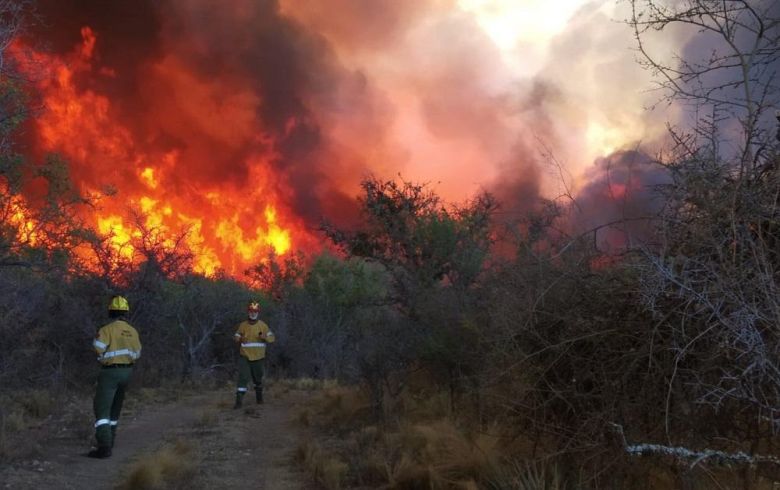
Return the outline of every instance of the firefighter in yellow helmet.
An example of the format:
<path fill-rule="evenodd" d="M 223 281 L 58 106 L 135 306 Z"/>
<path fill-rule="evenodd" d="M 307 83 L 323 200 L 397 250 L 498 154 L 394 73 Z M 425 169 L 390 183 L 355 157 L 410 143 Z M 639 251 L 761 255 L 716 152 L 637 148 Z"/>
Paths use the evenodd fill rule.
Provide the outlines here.
<path fill-rule="evenodd" d="M 242 399 L 247 390 L 247 386 L 250 376 L 254 384 L 257 404 L 263 404 L 263 366 L 267 344 L 275 341 L 274 335 L 267 324 L 259 319 L 260 306 L 258 302 L 251 302 L 248 307 L 248 319 L 240 323 L 234 336 L 234 340 L 240 345 L 240 354 L 238 364 L 238 381 L 234 409 L 242 407 Z"/>
<path fill-rule="evenodd" d="M 111 299 L 108 310 L 111 322 L 100 328 L 94 340 L 93 345 L 101 365 L 94 402 L 95 425 L 97 448 L 88 453 L 89 457 L 102 458 L 110 457 L 116 434 L 117 427 L 127 386 L 132 372 L 132 366 L 141 355 L 141 346 L 138 333 L 125 319 L 129 311 L 129 303 L 123 296 L 116 296 Z"/>

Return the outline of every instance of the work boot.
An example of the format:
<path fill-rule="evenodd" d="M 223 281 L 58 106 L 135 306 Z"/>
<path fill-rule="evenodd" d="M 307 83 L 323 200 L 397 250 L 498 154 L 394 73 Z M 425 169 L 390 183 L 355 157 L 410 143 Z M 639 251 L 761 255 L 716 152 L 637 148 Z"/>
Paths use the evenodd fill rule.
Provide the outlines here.
<path fill-rule="evenodd" d="M 242 403 L 243 393 L 236 393 L 235 402 L 233 409 L 238 409 L 242 407 Z"/>
<path fill-rule="evenodd" d="M 92 450 L 88 453 L 88 457 L 100 459 L 103 459 L 111 457 L 112 452 L 110 447 L 106 446 L 100 446 L 97 448 Z"/>
<path fill-rule="evenodd" d="M 264 403 L 263 396 L 263 392 L 262 388 L 256 388 L 255 392 L 256 394 L 256 400 L 257 404 L 262 404 Z"/>

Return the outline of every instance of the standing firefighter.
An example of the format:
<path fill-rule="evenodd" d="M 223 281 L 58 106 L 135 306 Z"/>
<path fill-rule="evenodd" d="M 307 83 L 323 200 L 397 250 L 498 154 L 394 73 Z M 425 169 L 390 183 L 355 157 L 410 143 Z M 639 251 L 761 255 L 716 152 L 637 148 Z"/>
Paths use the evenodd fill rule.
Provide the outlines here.
<path fill-rule="evenodd" d="M 133 363 L 140 357 L 141 345 L 137 331 L 124 318 L 129 312 L 129 304 L 123 296 L 114 296 L 109 305 L 109 316 L 113 321 L 100 328 L 93 344 L 102 367 L 99 375 L 94 404 L 96 438 L 98 447 L 89 453 L 89 457 L 102 458 L 110 458 L 126 388 L 132 372 Z"/>
<path fill-rule="evenodd" d="M 254 384 L 257 404 L 263 404 L 263 364 L 265 356 L 267 343 L 273 343 L 275 339 L 267 324 L 259 320 L 260 307 L 258 302 L 251 302 L 248 307 L 248 320 L 242 322 L 238 327 L 234 337 L 235 341 L 240 344 L 240 354 L 238 364 L 238 382 L 234 410 L 242 407 L 242 399 L 247 390 L 247 384 L 251 375 Z"/>

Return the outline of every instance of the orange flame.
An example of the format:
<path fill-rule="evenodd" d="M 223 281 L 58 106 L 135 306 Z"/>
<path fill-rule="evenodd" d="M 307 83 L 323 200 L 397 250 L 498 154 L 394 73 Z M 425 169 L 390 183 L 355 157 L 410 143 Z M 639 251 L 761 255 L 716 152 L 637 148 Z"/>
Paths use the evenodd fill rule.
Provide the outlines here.
<path fill-rule="evenodd" d="M 114 77 L 113 71 L 98 67 L 94 58 L 98 37 L 88 26 L 81 29 L 82 41 L 69 55 L 59 57 L 26 49 L 34 66 L 44 69 L 38 85 L 46 109 L 35 121 L 41 149 L 47 152 L 57 152 L 68 158 L 73 179 L 83 192 L 93 194 L 111 184 L 118 189 L 117 197 L 103 200 L 100 208 L 87 218 L 121 259 L 135 260 L 138 245 L 146 233 L 153 233 L 164 250 L 173 251 L 181 237 L 187 250 L 193 254 L 194 272 L 211 275 L 221 270 L 237 276 L 273 252 L 278 257 L 296 248 L 312 248 L 315 241 L 285 203 L 284 176 L 274 174 L 267 155 L 249 155 L 246 162 L 249 174 L 242 184 L 222 183 L 188 185 L 187 165 L 177 150 L 162 150 L 134 135 L 131 128 L 119 121 L 111 99 L 90 89 L 80 89 L 75 79 Z M 195 90 L 206 90 L 204 82 L 194 80 L 173 60 L 162 60 L 156 72 L 176 84 Z M 213 123 L 202 129 L 217 138 L 234 138 L 234 130 Z M 237 94 L 238 105 L 254 103 Z"/>

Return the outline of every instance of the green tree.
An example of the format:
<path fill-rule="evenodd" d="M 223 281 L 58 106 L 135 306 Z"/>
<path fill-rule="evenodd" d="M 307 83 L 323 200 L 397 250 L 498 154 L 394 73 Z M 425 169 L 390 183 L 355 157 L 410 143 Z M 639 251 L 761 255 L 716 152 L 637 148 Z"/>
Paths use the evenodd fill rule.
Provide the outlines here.
<path fill-rule="evenodd" d="M 382 181 L 373 178 L 363 181 L 362 186 L 365 194 L 360 200 L 365 222 L 360 230 L 353 232 L 342 231 L 326 224 L 324 229 L 329 238 L 349 256 L 360 257 L 382 264 L 393 278 L 394 302 L 407 308 L 407 313 L 414 315 L 414 303 L 425 290 L 440 285 L 464 290 L 474 283 L 482 269 L 491 244 L 490 219 L 498 204 L 490 194 L 484 193 L 464 205 L 447 207 L 438 196 L 425 185 L 408 182 Z"/>

